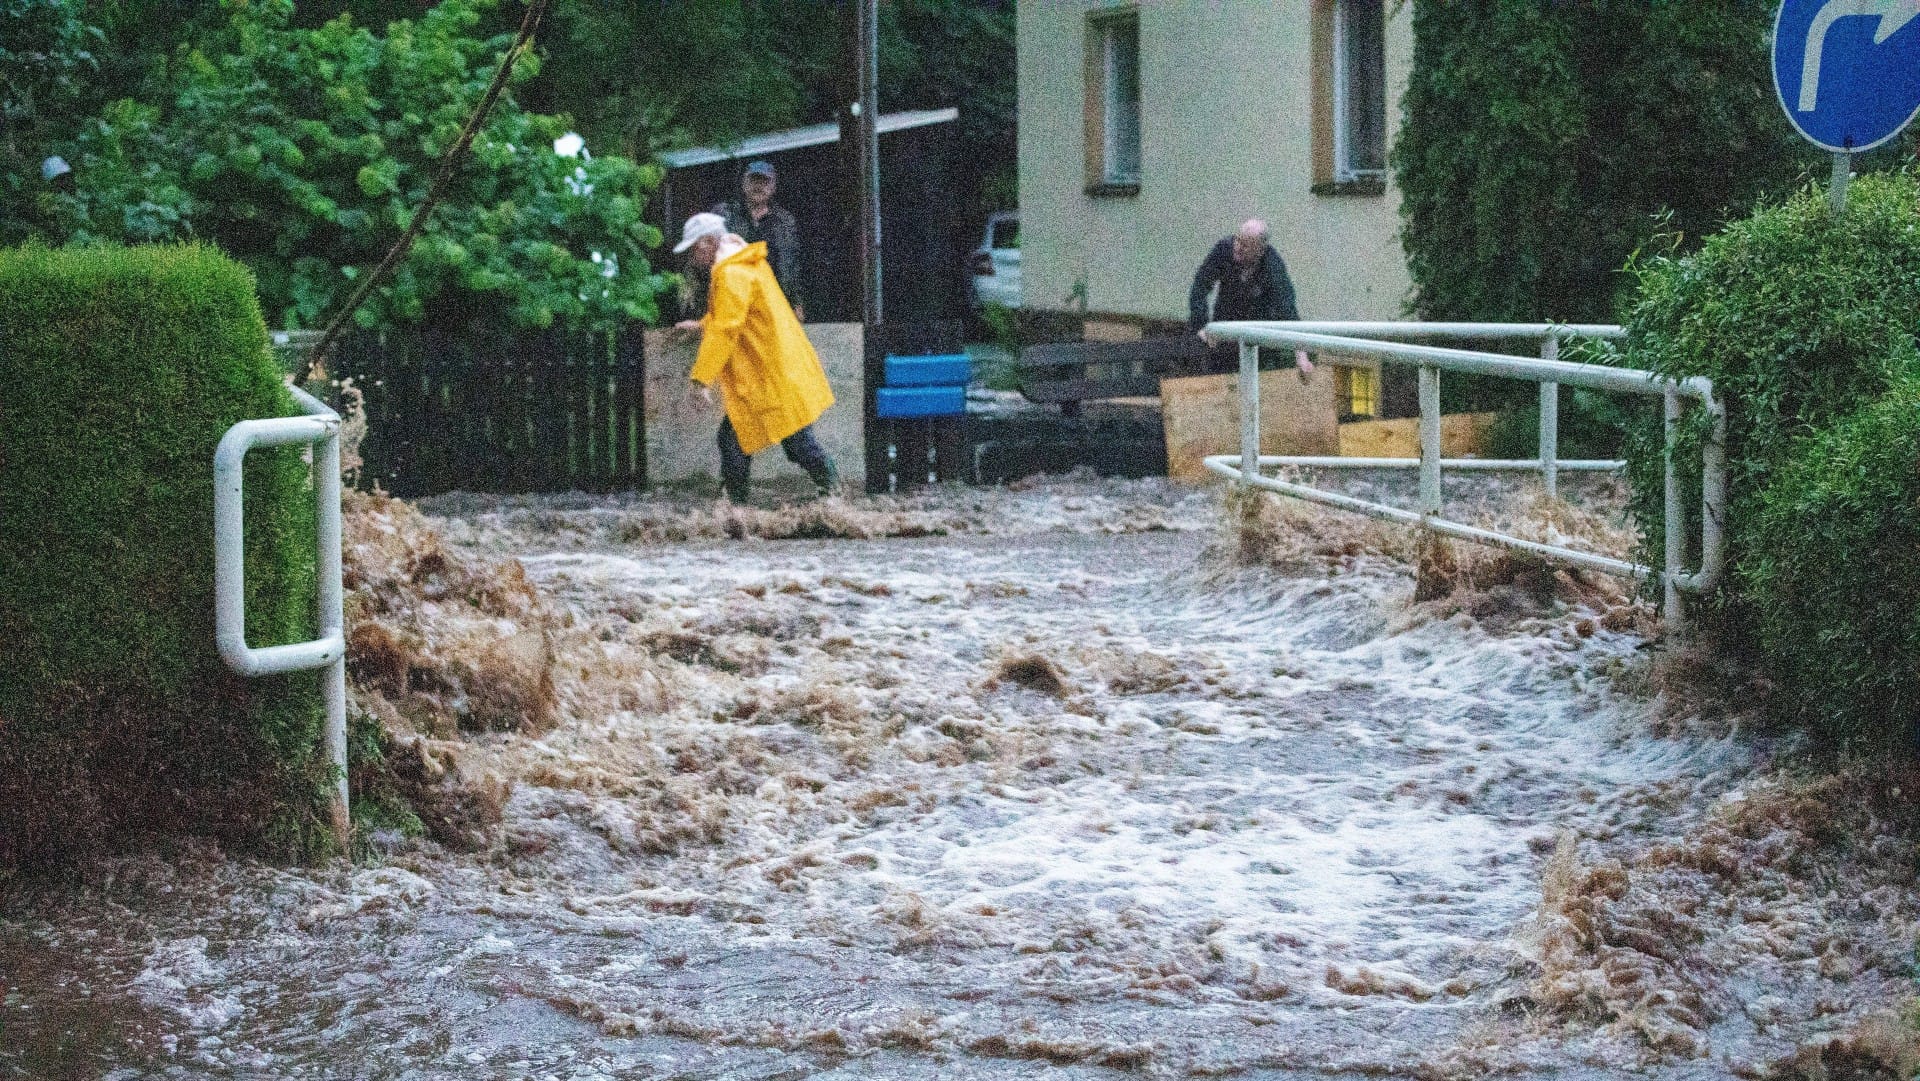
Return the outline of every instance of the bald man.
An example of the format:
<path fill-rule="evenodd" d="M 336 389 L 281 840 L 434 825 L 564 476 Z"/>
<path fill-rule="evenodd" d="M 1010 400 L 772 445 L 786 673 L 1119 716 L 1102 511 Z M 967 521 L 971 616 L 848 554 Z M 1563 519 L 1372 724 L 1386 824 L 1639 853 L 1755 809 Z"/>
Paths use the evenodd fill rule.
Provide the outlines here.
<path fill-rule="evenodd" d="M 1270 244 L 1267 223 L 1257 218 L 1244 222 L 1234 234 L 1215 243 L 1194 277 L 1189 299 L 1189 327 L 1211 348 L 1220 344 L 1204 328 L 1209 322 L 1243 320 L 1298 320 L 1295 293 L 1283 260 Z M 1303 377 L 1314 369 L 1304 350 L 1295 352 L 1295 361 Z M 1208 298 L 1216 291 L 1209 316 Z"/>

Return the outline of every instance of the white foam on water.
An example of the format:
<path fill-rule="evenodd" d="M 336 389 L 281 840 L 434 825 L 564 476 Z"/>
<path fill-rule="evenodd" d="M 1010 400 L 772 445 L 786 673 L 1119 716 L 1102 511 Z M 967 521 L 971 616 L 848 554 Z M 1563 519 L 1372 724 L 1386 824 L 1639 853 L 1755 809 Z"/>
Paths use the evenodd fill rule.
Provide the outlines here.
<path fill-rule="evenodd" d="M 756 909 L 755 938 L 777 927 L 796 942 L 818 935 L 876 943 L 948 942 L 964 949 L 1030 951 L 983 959 L 982 977 L 1059 953 L 1062 930 L 1089 933 L 1091 945 L 1070 948 L 1087 981 L 1189 974 L 1195 1000 L 1234 1001 L 1255 980 L 1292 987 L 1293 1002 L 1356 1007 L 1354 990 L 1329 987 L 1328 970 L 1361 971 L 1404 1001 L 1466 977 L 1465 994 L 1493 979 L 1502 936 L 1539 904 L 1539 842 L 1560 830 L 1606 830 L 1618 810 L 1585 794 L 1713 774 L 1727 749 L 1647 737 L 1648 701 L 1616 694 L 1606 673 L 1635 660 L 1638 639 L 1609 632 L 1573 637 L 1564 616 L 1498 636 L 1463 618 L 1385 633 L 1410 587 L 1405 570 L 1381 561 L 1334 580 L 1199 585 L 1168 568 L 1077 567 L 1072 550 L 919 543 L 901 566 L 890 552 L 750 545 L 700 552 L 672 549 L 529 557 L 528 570 L 580 604 L 644 588 L 677 618 L 719 628 L 714 609 L 746 591 L 788 591 L 827 610 L 821 634 L 855 642 L 828 664 L 803 645 L 754 682 L 777 688 L 842 685 L 872 708 L 930 714 L 928 726 L 911 726 L 864 771 L 827 779 L 810 810 L 853 787 L 887 783 L 924 793 L 930 806 L 874 825 L 840 824 L 809 836 L 808 855 L 776 889 L 755 869 L 703 878 L 703 889 Z M 995 741 L 1071 754 L 1082 775 L 1032 781 L 980 763 L 926 766 L 924 742 L 960 718 Z M 1081 661 L 1089 648 L 1158 658 L 1181 676 L 1180 687 L 1146 695 L 1111 694 Z M 1056 660 L 1071 687 L 1068 703 L 1027 691 L 987 689 L 991 657 L 1013 648 Z M 794 815 L 775 801 L 736 820 L 735 852 L 792 853 Z M 884 598 L 847 596 L 827 580 L 853 572 L 890 588 Z M 854 677 L 862 671 L 907 684 L 875 691 Z"/>

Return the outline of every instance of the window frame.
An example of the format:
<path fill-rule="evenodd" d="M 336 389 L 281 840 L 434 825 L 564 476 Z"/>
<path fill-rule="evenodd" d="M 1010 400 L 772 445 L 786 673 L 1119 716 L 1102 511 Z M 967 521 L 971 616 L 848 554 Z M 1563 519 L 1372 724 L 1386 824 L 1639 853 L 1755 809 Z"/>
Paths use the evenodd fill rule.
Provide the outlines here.
<path fill-rule="evenodd" d="M 1379 4 L 1381 8 L 1380 30 L 1382 60 L 1376 75 L 1381 84 L 1380 101 L 1385 101 L 1385 0 L 1332 0 L 1333 111 L 1334 181 L 1346 183 L 1385 179 L 1385 108 L 1381 110 L 1379 130 L 1383 163 L 1379 168 L 1354 168 L 1350 113 L 1354 77 L 1350 45 L 1349 12 L 1355 3 Z"/>
<path fill-rule="evenodd" d="M 1390 14 L 1385 0 L 1316 0 L 1313 22 L 1314 56 L 1313 112 L 1315 117 L 1314 194 L 1333 196 L 1384 196 L 1389 171 L 1385 161 L 1388 141 L 1386 32 Z M 1380 107 L 1377 123 L 1381 167 L 1355 168 L 1351 112 L 1355 77 L 1350 8 L 1355 3 L 1376 3 L 1381 7 L 1378 24 L 1380 34 L 1377 96 Z"/>
<path fill-rule="evenodd" d="M 1143 142 L 1141 127 L 1140 32 L 1139 8 L 1133 4 L 1089 11 L 1086 16 L 1084 47 L 1086 170 L 1086 194 L 1097 197 L 1132 196 L 1139 193 L 1142 168 Z M 1116 161 L 1123 157 L 1119 119 L 1121 112 L 1116 96 L 1121 85 L 1116 31 L 1131 27 L 1133 40 L 1132 61 L 1132 171 L 1126 174 L 1115 169 Z"/>

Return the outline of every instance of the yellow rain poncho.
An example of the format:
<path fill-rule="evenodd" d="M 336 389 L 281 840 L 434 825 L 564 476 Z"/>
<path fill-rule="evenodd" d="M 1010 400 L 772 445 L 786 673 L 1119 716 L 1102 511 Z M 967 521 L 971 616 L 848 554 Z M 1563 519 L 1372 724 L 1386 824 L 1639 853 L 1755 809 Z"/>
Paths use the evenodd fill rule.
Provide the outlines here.
<path fill-rule="evenodd" d="M 772 273 L 765 242 L 753 243 L 719 260 L 712 269 L 708 310 L 702 321 L 703 337 L 689 377 L 700 384 L 717 384 L 742 450 L 749 455 L 783 440 L 812 423 L 835 401 L 816 353 Z"/>

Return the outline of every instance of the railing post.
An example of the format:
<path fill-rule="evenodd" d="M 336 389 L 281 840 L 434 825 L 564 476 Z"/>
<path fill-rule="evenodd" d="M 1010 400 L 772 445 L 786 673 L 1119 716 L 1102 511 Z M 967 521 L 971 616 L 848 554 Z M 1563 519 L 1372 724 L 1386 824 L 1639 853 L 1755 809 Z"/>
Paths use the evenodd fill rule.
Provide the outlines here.
<path fill-rule="evenodd" d="M 331 825 L 342 855 L 350 853 L 350 822 L 348 800 L 340 485 L 339 416 L 297 386 L 289 391 L 308 416 L 240 421 L 222 436 L 213 456 L 214 496 L 214 625 L 216 649 L 230 670 L 247 677 L 325 668 L 321 683 L 325 712 L 324 749 L 334 775 L 329 796 Z M 244 456 L 251 447 L 314 444 L 313 477 L 316 503 L 317 603 L 320 637 L 311 641 L 253 649 L 246 645 L 245 632 Z"/>
<path fill-rule="evenodd" d="M 1682 410 L 1681 399 L 1674 390 L 1670 389 L 1664 393 L 1664 530 L 1665 565 L 1663 575 L 1664 611 L 1668 632 L 1676 634 L 1684 630 L 1684 604 L 1679 585 L 1685 558 L 1686 537 L 1685 504 L 1679 489 L 1674 452 L 1674 440 Z"/>
<path fill-rule="evenodd" d="M 1421 414 L 1420 419 L 1420 510 L 1422 514 L 1437 515 L 1442 509 L 1443 501 L 1440 465 L 1441 451 L 1441 434 L 1439 380 L 1439 370 L 1427 364 L 1418 368 L 1418 391 Z"/>
<path fill-rule="evenodd" d="M 336 637 L 344 643 L 340 446 L 337 427 L 320 443 L 314 466 L 317 507 L 318 621 L 322 638 Z M 345 660 L 344 651 L 323 672 L 326 758 L 335 771 L 329 810 L 336 843 L 342 855 L 351 855 L 351 826 L 349 808 Z"/>
<path fill-rule="evenodd" d="M 1702 449 L 1703 492 L 1702 497 L 1703 518 L 1701 530 L 1702 540 L 1701 568 L 1700 575 L 1705 589 L 1718 580 L 1724 566 L 1723 535 L 1726 503 L 1725 450 L 1726 426 L 1726 411 L 1723 403 L 1710 395 L 1703 403 L 1711 418 L 1711 434 Z"/>
<path fill-rule="evenodd" d="M 1258 374 L 1258 347 L 1243 340 L 1239 346 L 1239 391 L 1241 414 L 1241 478 L 1244 485 L 1258 474 L 1260 427 L 1260 404 Z"/>
<path fill-rule="evenodd" d="M 1541 382 L 1539 386 L 1539 453 L 1544 491 L 1549 498 L 1557 497 L 1558 382 Z M 1540 358 L 1547 361 L 1557 361 L 1559 357 L 1559 338 L 1551 331 L 1541 342 Z"/>

